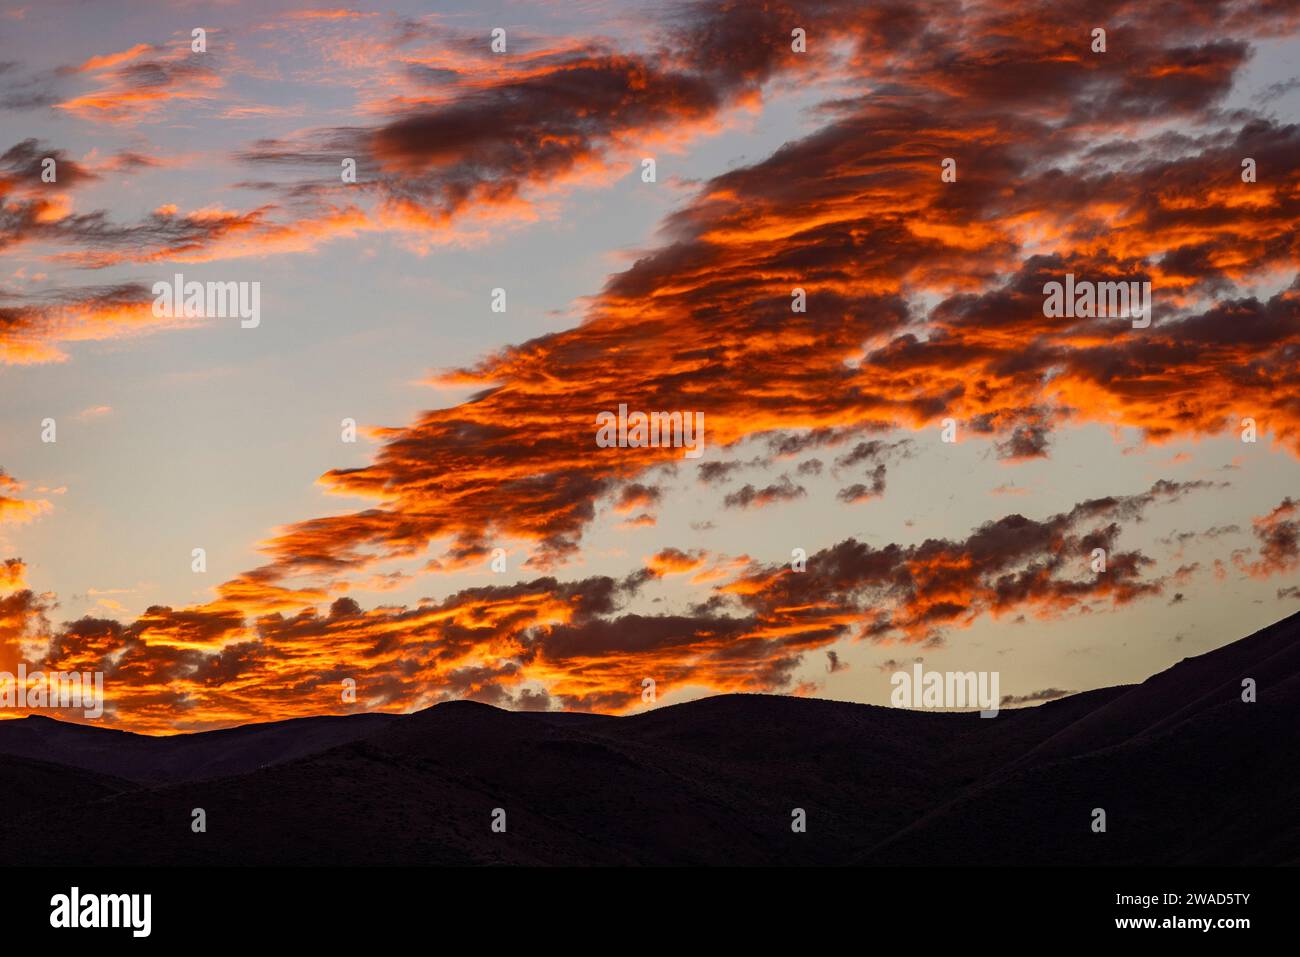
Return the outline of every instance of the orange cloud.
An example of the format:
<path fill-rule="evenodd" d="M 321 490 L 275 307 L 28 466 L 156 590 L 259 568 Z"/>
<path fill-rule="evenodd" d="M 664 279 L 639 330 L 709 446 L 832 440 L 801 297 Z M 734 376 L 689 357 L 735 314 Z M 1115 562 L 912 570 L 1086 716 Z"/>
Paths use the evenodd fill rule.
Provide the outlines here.
<path fill-rule="evenodd" d="M 68 343 L 111 339 L 187 324 L 185 319 L 155 317 L 152 310 L 153 296 L 142 286 L 126 284 L 117 286 L 86 287 L 67 290 L 53 298 L 23 300 L 14 305 L 0 306 L 0 362 L 8 364 L 35 364 L 65 361 L 68 354 L 60 347 Z"/>
<path fill-rule="evenodd" d="M 58 102 L 56 108 L 81 119 L 118 124 L 132 124 L 147 118 L 168 105 L 214 99 L 215 92 L 225 86 L 223 78 L 209 65 L 209 53 L 193 54 L 187 39 L 169 49 L 142 43 L 124 51 L 93 57 L 78 66 L 64 70 L 67 74 L 91 77 L 98 85 L 94 89 Z"/>
<path fill-rule="evenodd" d="M 1259 557 L 1254 562 L 1246 562 L 1243 556 L 1237 558 L 1238 565 L 1252 577 L 1264 578 L 1293 571 L 1300 567 L 1300 502 L 1288 497 L 1266 515 L 1255 518 L 1252 523 L 1254 534 L 1260 542 Z"/>
<path fill-rule="evenodd" d="M 625 612 L 622 604 L 658 576 L 702 569 L 707 555 L 666 548 L 647 560 L 647 570 L 620 582 L 601 575 L 565 583 L 551 577 L 464 589 L 440 601 L 365 610 L 349 597 L 336 598 L 324 614 L 316 608 L 324 593 L 270 591 L 256 576 L 223 586 L 215 602 L 187 608 L 152 607 L 130 624 L 89 617 L 52 629 L 46 620 L 50 601 L 23 588 L 21 566 L 5 567 L 17 590 L 0 600 L 0 640 L 43 668 L 104 670 L 109 722 L 137 730 L 160 731 L 327 712 L 409 709 L 464 696 L 508 706 L 521 701 L 575 709 L 625 710 L 639 704 L 643 678 L 653 677 L 661 695 L 685 687 L 727 691 L 789 691 L 805 654 L 847 639 L 932 641 L 983 616 L 1026 614 L 1049 618 L 1114 607 L 1163 593 L 1165 579 L 1146 576 L 1154 561 L 1119 546 L 1120 520 L 1139 519 L 1145 510 L 1205 488 L 1207 483 L 1158 482 L 1144 493 L 1091 500 L 1039 521 L 1014 514 L 983 525 L 962 539 L 876 547 L 849 539 L 808 557 L 806 571 L 734 560 L 731 577 L 714 585 L 712 600 L 687 614 L 645 615 Z M 1089 566 L 1092 549 L 1108 551 L 1107 573 L 1095 574 Z M 347 678 L 356 683 L 357 701 L 346 703 L 340 693 Z"/>
<path fill-rule="evenodd" d="M 48 500 L 41 499 L 37 500 L 21 499 L 5 493 L 17 493 L 23 489 L 23 484 L 7 474 L 4 469 L 0 468 L 0 523 L 24 524 L 49 511 L 53 507 Z M 21 563 L 17 568 L 20 574 L 22 569 Z"/>

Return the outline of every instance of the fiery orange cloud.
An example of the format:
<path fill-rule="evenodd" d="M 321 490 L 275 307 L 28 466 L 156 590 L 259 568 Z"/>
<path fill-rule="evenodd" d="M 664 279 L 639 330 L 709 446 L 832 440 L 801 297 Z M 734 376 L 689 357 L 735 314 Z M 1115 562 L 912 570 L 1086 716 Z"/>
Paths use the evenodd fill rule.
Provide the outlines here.
<path fill-rule="evenodd" d="M 289 19 L 302 20 L 328 20 L 351 19 L 362 17 L 363 13 L 343 8 L 333 9 L 312 9 L 293 11 L 286 15 Z"/>
<path fill-rule="evenodd" d="M 1239 558 L 1238 563 L 1250 576 L 1264 578 L 1293 571 L 1300 567 L 1300 502 L 1288 497 L 1267 514 L 1256 518 L 1252 522 L 1254 534 L 1260 542 L 1259 557 L 1251 563 Z"/>
<path fill-rule="evenodd" d="M 182 326 L 194 322 L 180 318 L 158 318 L 153 313 L 153 296 L 142 286 L 126 285 L 69 289 L 52 297 L 20 300 L 16 305 L 0 305 L 0 362 L 8 364 L 33 364 L 65 361 L 68 354 L 60 347 L 67 343 L 118 338 L 169 327 Z M 0 304 L 6 298 L 0 295 Z"/>
<path fill-rule="evenodd" d="M 113 53 L 91 57 L 80 65 L 70 69 L 70 72 L 87 73 L 111 68 L 138 58 L 154 48 L 148 43 L 139 43 L 129 49 Z"/>
<path fill-rule="evenodd" d="M 679 574 L 696 570 L 702 567 L 707 559 L 707 554 L 702 552 L 693 552 L 689 553 L 675 548 L 666 548 L 645 559 L 645 566 L 657 575 Z"/>
<path fill-rule="evenodd" d="M 591 416 L 619 401 L 654 409 L 663 396 L 682 396 L 705 415 L 713 448 L 777 430 L 933 429 L 944 416 L 989 439 L 1007 463 L 1047 456 L 1054 431 L 1090 421 L 1138 428 L 1149 441 L 1222 433 L 1247 409 L 1279 442 L 1300 451 L 1300 416 L 1286 397 L 1300 382 L 1289 356 L 1300 342 L 1300 294 L 1285 288 L 1266 299 L 1226 291 L 1270 275 L 1294 276 L 1300 131 L 1262 118 L 1247 121 L 1232 140 L 1210 140 L 1170 158 L 1144 148 L 1121 170 L 1099 159 L 1070 160 L 1084 136 L 1125 135 L 1154 111 L 1199 118 L 1227 90 L 1246 58 L 1245 44 L 1136 30 L 1122 56 L 1060 68 L 1082 41 L 1052 28 L 1046 54 L 1033 29 L 1009 41 L 999 12 L 978 5 L 941 41 L 919 21 L 897 24 L 877 10 L 846 21 L 868 38 L 892 29 L 890 64 L 861 63 L 868 76 L 885 68 L 899 92 L 841 101 L 824 128 L 760 163 L 721 174 L 667 222 L 663 245 L 608 282 L 580 327 L 505 350 L 442 380 L 483 390 L 473 401 L 379 433 L 387 442 L 371 466 L 327 473 L 321 482 L 333 492 L 372 500 L 372 509 L 293 525 L 267 545 L 277 575 L 337 569 L 417 554 L 437 538 L 473 543 L 500 535 L 532 541 L 541 567 L 572 554 L 597 502 L 613 495 L 616 510 L 636 508 L 617 491 L 670 462 L 668 453 L 593 449 Z M 388 158 L 412 169 L 459 169 L 480 137 L 494 137 L 467 105 L 396 122 L 376 139 Z M 1161 293 L 1149 329 L 1105 319 L 1051 320 L 1043 314 L 1043 286 L 1065 274 L 1151 282 Z M 733 508 L 797 498 L 802 488 L 789 477 L 729 493 Z M 732 39 L 753 58 L 754 75 L 772 76 L 778 57 L 764 40 Z M 883 493 L 885 477 L 879 466 L 840 495 L 860 502 Z M 1238 176 L 1243 151 L 1274 171 L 1264 191 Z M 1110 118 L 1069 112 L 1093 101 L 1111 103 Z M 960 156 L 956 183 L 942 181 L 940 159 Z M 1043 27 L 1045 7 L 1029 6 L 1023 17 Z M 790 309 L 794 289 L 807 293 L 806 312 Z M 914 304 L 919 291 L 940 299 L 927 311 Z M 962 83 L 940 82 L 955 66 Z M 1195 69 L 1178 68 L 1194 50 Z"/>
<path fill-rule="evenodd" d="M 51 502 L 43 499 L 35 500 L 18 498 L 14 496 L 23 489 L 24 485 L 0 468 L 0 524 L 6 523 L 21 524 L 29 522 L 52 508 Z M 7 567 L 21 579 L 22 567 L 21 563 L 10 568 L 7 562 Z"/>
<path fill-rule="evenodd" d="M 96 88 L 57 103 L 56 108 L 81 119 L 119 124 L 136 123 L 172 103 L 190 103 L 213 98 L 214 92 L 225 86 L 224 78 L 205 61 L 209 54 L 193 54 L 188 37 L 164 47 L 141 43 L 127 50 L 93 57 L 78 66 L 64 70 L 68 74 L 91 77 L 98 84 Z"/>
<path fill-rule="evenodd" d="M 11 574 L 16 589 L 0 601 L 0 625 L 12 658 L 21 648 L 35 667 L 104 671 L 109 721 L 135 730 L 164 731 L 325 712 L 411 709 L 458 696 L 493 702 L 618 711 L 638 705 L 644 677 L 653 677 L 662 695 L 683 686 L 723 691 L 791 690 L 794 672 L 806 654 L 845 639 L 934 641 L 947 630 L 968 627 L 978 616 L 1026 614 L 1048 619 L 1161 595 L 1166 579 L 1146 576 L 1154 561 L 1118 547 L 1119 521 L 1139 518 L 1146 509 L 1203 490 L 1207 483 L 1160 482 L 1144 493 L 1091 500 L 1040 521 L 1014 514 L 974 529 L 965 539 L 876 547 L 849 539 L 809 557 L 806 570 L 733 562 L 733 577 L 714 586 L 715 601 L 688 614 L 650 616 L 623 612 L 623 603 L 658 575 L 698 569 L 705 557 L 669 548 L 652 557 L 645 572 L 619 582 L 603 575 L 565 583 L 552 578 L 464 589 L 441 601 L 365 610 L 349 597 L 336 598 L 323 615 L 313 604 L 284 612 L 251 613 L 263 599 L 250 584 L 242 595 L 229 586 L 218 601 L 189 608 L 151 607 L 131 624 L 89 617 L 53 629 L 46 620 L 50 600 L 24 589 L 19 567 Z M 1097 547 L 1108 550 L 1107 574 L 1095 574 L 1088 563 Z M 357 699 L 349 703 L 339 694 L 347 679 L 355 683 Z"/>
<path fill-rule="evenodd" d="M 26 580 L 25 576 L 26 566 L 20 559 L 6 559 L 0 567 L 0 591 L 7 592 L 16 591 L 26 587 Z"/>

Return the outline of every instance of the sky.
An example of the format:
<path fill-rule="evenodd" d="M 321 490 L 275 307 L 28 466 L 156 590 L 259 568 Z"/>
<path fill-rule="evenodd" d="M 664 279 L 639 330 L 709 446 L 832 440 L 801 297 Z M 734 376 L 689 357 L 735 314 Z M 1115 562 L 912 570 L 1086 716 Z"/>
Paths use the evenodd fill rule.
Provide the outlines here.
<path fill-rule="evenodd" d="M 103 671 L 108 725 L 159 734 L 322 713 L 409 711 L 463 696 L 505 707 L 626 713 L 723 692 L 771 692 L 886 704 L 899 668 L 996 672 L 1010 704 L 1134 681 L 1300 611 L 1300 6 L 1271 0 L 1102 2 L 541 3 L 311 7 L 296 3 L 55 3 L 0 5 L 0 669 Z M 704 450 L 601 446 L 596 416 L 619 408 L 703 415 Z M 1044 285 L 1078 281 L 1151 283 L 1151 324 L 1124 316 L 1046 316 Z M 154 283 L 185 281 L 258 283 L 261 318 L 156 315 Z"/>

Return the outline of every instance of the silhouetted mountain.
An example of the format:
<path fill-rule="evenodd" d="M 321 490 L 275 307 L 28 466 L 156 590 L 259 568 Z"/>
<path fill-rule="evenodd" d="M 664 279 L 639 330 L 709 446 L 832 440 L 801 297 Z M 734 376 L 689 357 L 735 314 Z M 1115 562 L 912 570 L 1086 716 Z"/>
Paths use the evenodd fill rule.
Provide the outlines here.
<path fill-rule="evenodd" d="M 1110 863 L 1221 864 L 1300 863 L 1300 616 L 1293 616 L 1240 641 L 1182 662 L 1111 698 L 943 804 L 859 859 L 865 862 L 902 863 L 941 853 L 958 862 L 999 864 Z M 1108 831 L 1094 836 L 1087 827 L 1093 807 L 1106 811 Z M 1257 703 L 1242 702 L 1242 681 L 1248 677 L 1257 683 Z"/>
<path fill-rule="evenodd" d="M 0 755 L 22 756 L 108 774 L 140 783 L 160 783 L 226 776 L 241 773 L 321 751 L 365 736 L 401 716 L 378 714 L 299 718 L 207 732 L 156 737 L 59 721 L 39 715 L 0 721 Z"/>
<path fill-rule="evenodd" d="M 19 757 L 7 757 L 0 761 L 0 792 L 3 796 L 3 807 L 6 817 L 14 817 L 48 809 L 95 801 L 112 795 L 134 790 L 135 786 L 132 782 L 106 775 L 53 763 Z"/>
<path fill-rule="evenodd" d="M 0 725 L 0 753 L 31 755 L 117 776 L 113 778 L 0 757 L 0 782 L 21 781 L 27 795 L 46 785 L 60 796 L 44 803 L 24 798 L 0 823 L 0 860 L 18 864 L 38 852 L 47 863 L 386 864 L 987 864 L 1212 864 L 1300 862 L 1300 775 L 1296 731 L 1300 708 L 1300 615 L 1240 641 L 1178 664 L 1139 685 L 1104 689 L 982 719 L 977 714 L 922 712 L 782 696 L 724 695 L 626 717 L 509 712 L 474 702 L 452 702 L 410 715 L 312 719 L 157 739 L 31 718 Z M 1258 702 L 1241 701 L 1244 678 L 1257 682 Z M 790 829 L 795 807 L 807 812 L 807 833 Z M 190 830 L 194 808 L 206 811 L 207 832 Z M 1106 811 L 1107 832 L 1092 832 L 1093 808 Z M 504 834 L 490 827 L 497 807 L 507 815 Z M 168 783 L 139 788 L 119 779 Z"/>

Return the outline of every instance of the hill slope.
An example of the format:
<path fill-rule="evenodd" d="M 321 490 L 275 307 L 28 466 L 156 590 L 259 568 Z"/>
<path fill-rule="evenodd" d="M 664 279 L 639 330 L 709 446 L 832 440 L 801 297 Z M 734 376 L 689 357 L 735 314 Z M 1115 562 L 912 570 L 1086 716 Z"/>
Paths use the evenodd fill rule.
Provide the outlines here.
<path fill-rule="evenodd" d="M 34 718 L 0 727 L 0 753 L 0 774 L 33 774 L 24 761 L 44 742 L 44 758 L 118 776 L 88 781 L 85 801 L 31 802 L 0 822 L 0 862 L 20 863 L 38 849 L 47 863 L 384 864 L 1089 864 L 1284 863 L 1300 861 L 1300 766 L 1296 731 L 1300 708 L 1300 615 L 1240 641 L 1178 664 L 1136 686 L 1102 689 L 983 720 L 975 714 L 930 713 L 780 696 L 729 694 L 622 718 L 508 712 L 473 702 L 451 702 L 411 715 L 313 719 L 156 740 Z M 1241 679 L 1257 681 L 1258 702 L 1241 702 Z M 207 812 L 207 833 L 190 831 L 193 808 Z M 1107 811 L 1107 833 L 1092 833 L 1092 809 Z M 807 813 L 807 833 L 791 832 L 794 808 Z M 490 828 L 496 808 L 506 811 L 506 832 Z"/>

